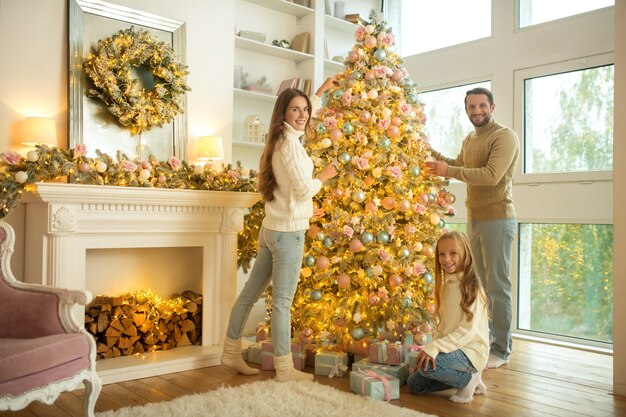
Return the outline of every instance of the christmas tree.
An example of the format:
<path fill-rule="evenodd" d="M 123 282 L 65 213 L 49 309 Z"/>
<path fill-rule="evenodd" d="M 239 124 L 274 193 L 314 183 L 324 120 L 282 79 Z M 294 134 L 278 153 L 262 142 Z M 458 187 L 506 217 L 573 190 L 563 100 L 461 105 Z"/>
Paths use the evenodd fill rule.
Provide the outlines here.
<path fill-rule="evenodd" d="M 316 137 L 307 141 L 307 148 L 318 169 L 329 163 L 337 164 L 339 175 L 325 185 L 314 199 L 317 216 L 313 217 L 307 235 L 302 270 L 292 309 L 292 321 L 296 336 L 324 343 L 333 343 L 346 351 L 354 351 L 355 347 L 375 338 L 394 339 L 430 331 L 430 320 L 434 307 L 432 303 L 435 244 L 445 226 L 444 216 L 453 215 L 454 196 L 444 188 L 448 184 L 444 178 L 431 176 L 425 169 L 425 162 L 431 160 L 428 141 L 422 130 L 425 119 L 415 86 L 398 55 L 393 51 L 394 35 L 374 11 L 355 31 L 356 43 L 345 59 L 345 70 L 337 75 L 335 86 L 326 92 L 322 107 L 313 120 Z"/>

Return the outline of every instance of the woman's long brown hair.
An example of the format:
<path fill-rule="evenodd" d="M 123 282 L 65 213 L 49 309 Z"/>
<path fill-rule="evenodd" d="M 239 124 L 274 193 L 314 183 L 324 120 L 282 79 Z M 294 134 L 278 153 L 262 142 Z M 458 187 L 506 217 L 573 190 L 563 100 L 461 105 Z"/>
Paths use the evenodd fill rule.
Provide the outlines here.
<path fill-rule="evenodd" d="M 276 179 L 273 172 L 272 165 L 272 157 L 277 147 L 283 139 L 284 123 L 284 115 L 293 98 L 300 96 L 306 99 L 309 112 L 309 118 L 306 124 L 304 133 L 309 133 L 310 129 L 309 123 L 311 116 L 311 104 L 310 100 L 306 94 L 299 89 L 290 88 L 283 91 L 278 97 L 274 107 L 263 153 L 260 160 L 260 167 L 259 174 L 258 189 L 265 201 L 271 201 L 275 198 L 273 193 L 276 186 Z"/>
<path fill-rule="evenodd" d="M 451 239 L 454 243 L 460 255 L 460 261 L 457 273 L 462 275 L 460 284 L 461 296 L 460 308 L 466 313 L 468 322 L 472 320 L 473 314 L 470 308 L 479 295 L 486 301 L 484 290 L 482 288 L 482 284 L 476 272 L 468 237 L 462 232 L 453 231 L 444 234 L 440 237 L 436 245 L 435 268 L 435 275 L 436 279 L 435 286 L 435 293 L 437 312 L 442 302 L 445 283 L 445 274 L 440 264 L 438 253 L 439 242 L 446 239 Z"/>

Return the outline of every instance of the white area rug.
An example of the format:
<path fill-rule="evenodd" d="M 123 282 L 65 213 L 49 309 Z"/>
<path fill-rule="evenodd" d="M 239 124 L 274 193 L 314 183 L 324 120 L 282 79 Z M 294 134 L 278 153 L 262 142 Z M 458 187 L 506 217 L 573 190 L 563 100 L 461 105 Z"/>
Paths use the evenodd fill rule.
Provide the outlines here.
<path fill-rule="evenodd" d="M 279 383 L 271 380 L 246 384 L 236 387 L 225 387 L 205 393 L 185 396 L 169 401 L 119 409 L 96 414 L 96 417 L 207 417 L 211 416 L 228 417 L 289 417 L 293 416 L 310 417 L 382 417 L 386 416 L 401 417 L 423 417 L 432 416 L 381 401 L 375 401 L 360 395 L 345 392 L 314 382 L 295 382 Z"/>

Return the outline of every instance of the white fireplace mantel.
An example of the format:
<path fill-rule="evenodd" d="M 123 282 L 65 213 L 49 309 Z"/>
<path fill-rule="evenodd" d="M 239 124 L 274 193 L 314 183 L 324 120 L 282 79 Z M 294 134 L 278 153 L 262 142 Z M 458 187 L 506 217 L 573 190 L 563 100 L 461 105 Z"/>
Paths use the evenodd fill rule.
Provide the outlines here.
<path fill-rule="evenodd" d="M 236 297 L 237 267 L 237 234 L 242 230 L 244 210 L 261 198 L 257 193 L 100 186 L 54 183 L 38 183 L 35 190 L 22 195 L 21 204 L 25 206 L 25 246 L 28 250 L 28 258 L 24 265 L 24 275 L 28 281 L 69 288 L 86 289 L 86 258 L 88 249 L 166 247 L 202 247 L 202 269 L 203 313 L 202 346 L 207 347 L 220 344 L 225 333 L 230 309 Z M 163 373 L 152 366 L 152 371 L 141 370 L 133 372 L 132 358 L 116 358 L 98 362 L 117 361 L 127 363 L 107 382 L 112 382 Z M 190 365 L 173 366 L 169 363 L 163 370 L 169 372 L 185 369 L 192 369 Z M 152 362 L 143 360 L 143 366 Z M 178 351 L 176 362 L 180 362 Z"/>

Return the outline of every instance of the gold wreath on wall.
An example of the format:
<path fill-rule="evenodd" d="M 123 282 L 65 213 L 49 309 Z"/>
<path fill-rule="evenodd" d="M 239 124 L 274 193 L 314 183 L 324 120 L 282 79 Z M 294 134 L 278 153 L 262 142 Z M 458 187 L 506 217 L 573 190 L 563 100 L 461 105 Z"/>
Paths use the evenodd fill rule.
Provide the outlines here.
<path fill-rule="evenodd" d="M 179 63 L 172 48 L 143 30 L 131 27 L 115 35 L 98 42 L 98 47 L 90 54 L 83 65 L 87 75 L 93 84 L 86 93 L 90 97 L 97 98 L 105 104 L 110 112 L 122 126 L 131 128 L 131 135 L 136 135 L 170 122 L 180 113 L 184 112 L 183 99 L 185 92 L 191 90 L 186 83 L 186 77 L 189 73 L 187 66 Z M 148 90 L 138 87 L 138 77 L 134 74 L 145 75 L 149 70 L 154 86 Z"/>

